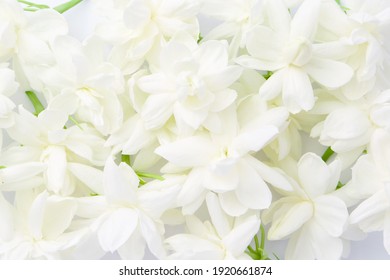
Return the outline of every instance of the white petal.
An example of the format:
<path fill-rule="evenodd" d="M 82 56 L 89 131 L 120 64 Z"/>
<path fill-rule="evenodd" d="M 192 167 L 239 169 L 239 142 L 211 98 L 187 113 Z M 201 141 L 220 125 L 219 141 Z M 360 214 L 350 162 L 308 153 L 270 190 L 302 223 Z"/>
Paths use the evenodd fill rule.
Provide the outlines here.
<path fill-rule="evenodd" d="M 176 165 L 183 167 L 192 167 L 206 165 L 210 160 L 216 152 L 216 147 L 208 137 L 200 136 L 194 136 L 192 137 L 184 138 L 168 144 L 163 145 L 157 148 L 155 152 L 166 159 L 170 162 Z"/>
<path fill-rule="evenodd" d="M 266 65 L 271 65 L 274 67 L 262 69 L 257 70 L 264 70 L 273 71 L 277 69 L 282 67 L 282 62 L 280 61 L 282 50 L 283 42 L 283 38 L 280 37 L 278 33 L 276 33 L 271 29 L 264 26 L 257 25 L 259 26 L 254 27 L 247 36 L 247 47 L 249 54 L 265 64 Z"/>
<path fill-rule="evenodd" d="M 217 161 L 216 163 L 209 168 L 209 172 L 206 173 L 204 179 L 204 185 L 206 188 L 215 192 L 222 193 L 232 190 L 236 189 L 240 180 L 239 173 L 235 160 L 227 158 L 227 159 Z"/>
<path fill-rule="evenodd" d="M 42 230 L 43 237 L 46 239 L 55 239 L 65 232 L 68 228 L 74 217 L 77 207 L 76 202 L 70 199 L 53 196 L 48 198 L 46 205 Z"/>
<path fill-rule="evenodd" d="M 256 152 L 263 148 L 267 144 L 279 133 L 279 129 L 277 127 L 270 125 L 266 125 L 259 127 L 245 127 L 239 135 L 234 139 L 231 147 L 238 155 L 243 156 L 250 152 Z"/>
<path fill-rule="evenodd" d="M 314 98 L 312 85 L 308 76 L 301 68 L 290 66 L 284 71 L 283 90 L 283 103 L 288 109 L 291 113 L 297 113 L 303 110 L 307 111 L 313 108 L 315 100 Z"/>
<path fill-rule="evenodd" d="M 200 65 L 199 72 L 207 76 L 214 73 L 226 68 L 228 61 L 228 53 L 227 44 L 223 43 L 223 41 L 211 40 L 205 42 L 201 44 L 197 52 L 197 57 Z M 233 67 L 232 70 L 237 67 Z"/>
<path fill-rule="evenodd" d="M 379 216 L 387 210 L 388 210 L 390 204 L 385 192 L 383 191 L 379 191 L 364 201 L 351 213 L 350 218 L 350 222 L 354 224 L 355 223 L 362 223 L 365 219 L 369 219 L 372 217 Z"/>
<path fill-rule="evenodd" d="M 137 82 L 138 87 L 143 91 L 148 93 L 151 94 L 169 94 L 174 92 L 175 90 L 175 85 L 169 81 L 169 78 L 162 73 L 158 73 L 150 75 L 141 77 Z"/>
<path fill-rule="evenodd" d="M 304 66 L 305 69 L 310 76 L 319 83 L 327 87 L 332 88 L 336 88 L 342 86 L 351 80 L 353 75 L 353 71 L 351 67 L 344 63 L 332 60 L 319 58 L 312 58 L 309 63 Z"/>
<path fill-rule="evenodd" d="M 35 238 L 39 240 L 43 237 L 42 228 L 44 220 L 44 217 L 46 202 L 49 196 L 49 194 L 46 190 L 38 195 L 32 203 L 28 217 L 28 224 L 30 232 L 31 235 Z"/>
<path fill-rule="evenodd" d="M 186 180 L 182 187 L 177 199 L 178 199 L 178 204 L 182 206 L 188 205 L 189 204 L 193 202 L 198 198 L 201 197 L 205 190 L 201 178 L 203 178 L 205 173 L 205 169 L 201 168 L 195 168 L 191 170 L 191 171 L 188 175 Z"/>
<path fill-rule="evenodd" d="M 259 88 L 259 95 L 266 100 L 270 100 L 275 98 L 282 92 L 283 80 L 284 75 L 285 71 L 284 70 L 280 70 L 275 72 L 274 72 L 272 76 L 265 81 L 263 85 Z"/>
<path fill-rule="evenodd" d="M 271 1 L 267 1 L 265 2 L 266 12 L 268 14 L 268 18 L 270 26 L 277 34 L 282 34 L 283 36 L 287 36 L 290 32 L 290 27 L 291 17 L 290 13 L 285 4 L 284 1 L 278 0 L 275 0 Z"/>
<path fill-rule="evenodd" d="M 317 28 L 317 24 L 319 16 L 321 1 L 319 0 L 312 0 L 310 1 L 304 1 L 299 8 L 295 14 L 291 23 L 291 36 L 296 37 L 303 37 L 309 39 L 313 39 Z"/>
<path fill-rule="evenodd" d="M 116 165 L 112 158 L 109 158 L 106 163 L 104 170 L 103 181 L 104 179 L 104 193 L 110 203 L 116 203 L 133 204 L 137 201 L 136 192 L 138 188 L 139 181 L 138 177 L 132 169 L 131 167 L 124 163 L 119 166 Z"/>
<path fill-rule="evenodd" d="M 201 238 L 197 236 L 188 234 L 177 234 L 173 236 L 166 239 L 166 241 L 175 253 L 170 258 L 177 259 L 192 259 L 196 260 L 205 259 L 205 260 L 212 259 L 223 259 L 224 253 L 220 246 L 209 240 Z"/>
<path fill-rule="evenodd" d="M 280 170 L 276 168 L 272 168 L 266 165 L 260 161 L 254 158 L 250 157 L 248 157 L 247 161 L 252 167 L 256 169 L 256 170 L 265 181 L 269 183 L 273 186 L 279 189 L 286 191 L 292 191 L 292 187 L 285 174 Z"/>
<path fill-rule="evenodd" d="M 46 129 L 51 130 L 59 130 L 63 129 L 64 126 L 68 120 L 68 116 L 66 112 L 58 110 L 52 110 L 46 109 L 41 112 L 38 116 L 38 118 L 46 128 Z"/>
<path fill-rule="evenodd" d="M 251 216 L 244 222 L 234 228 L 227 236 L 223 238 L 223 242 L 230 253 L 234 256 L 239 256 L 243 254 L 253 238 L 259 230 L 260 226 L 260 219 L 255 216 Z"/>
<path fill-rule="evenodd" d="M 140 260 L 144 258 L 146 243 L 139 229 L 140 228 L 136 228 L 130 238 L 120 247 L 117 250 L 122 259 L 136 260 Z"/>
<path fill-rule="evenodd" d="M 229 106 L 235 101 L 237 96 L 237 92 L 233 90 L 229 89 L 225 89 L 214 94 L 215 98 L 215 99 L 210 109 L 211 112 L 219 112 L 225 109 Z"/>
<path fill-rule="evenodd" d="M 238 199 L 241 203 L 251 209 L 263 209 L 268 208 L 271 203 L 272 197 L 271 192 L 266 184 L 254 169 L 250 165 L 243 161 L 239 164 L 239 170 L 240 180 L 239 185 L 235 192 Z"/>
<path fill-rule="evenodd" d="M 75 177 L 85 184 L 96 194 L 102 194 L 104 193 L 103 186 L 103 172 L 100 170 L 96 168 L 86 165 L 78 163 L 69 163 L 68 168 Z"/>
<path fill-rule="evenodd" d="M 221 70 L 217 72 L 204 76 L 204 82 L 206 83 L 207 87 L 210 91 L 215 92 L 223 90 L 227 88 L 235 82 L 241 75 L 243 69 L 241 67 L 237 66 L 226 66 Z"/>
<path fill-rule="evenodd" d="M 308 225 L 294 234 L 289 241 L 286 250 L 285 254 L 285 258 L 288 260 L 292 259 L 293 261 L 298 259 L 303 260 L 314 260 L 315 256 L 314 251 L 312 245 L 313 244 L 312 237 L 308 229 Z"/>
<path fill-rule="evenodd" d="M 236 192 L 231 191 L 229 192 L 222 193 L 218 195 L 219 197 L 222 209 L 229 215 L 235 217 L 236 217 L 240 216 L 244 214 L 248 211 L 248 207 L 241 203 L 238 199 L 235 193 Z"/>
<path fill-rule="evenodd" d="M 354 107 L 350 106 L 335 110 L 329 114 L 325 121 L 323 130 L 320 137 L 325 139 L 328 137 L 335 139 L 344 139 L 349 140 L 364 135 L 369 129 L 371 125 L 369 121 L 368 117 L 363 111 L 359 109 Z"/>
<path fill-rule="evenodd" d="M 46 164 L 37 162 L 32 162 L 30 163 L 25 163 L 14 165 L 1 169 L 0 170 L 0 174 L 3 181 L 3 186 L 7 184 L 8 183 L 12 183 L 29 179 L 32 177 L 41 173 L 47 168 Z"/>
<path fill-rule="evenodd" d="M 7 241 L 13 237 L 14 233 L 14 210 L 11 204 L 3 197 L 2 193 L 0 193 L 0 220 L 2 221 L 2 225 L 0 228 L 0 240 L 5 241 Z"/>
<path fill-rule="evenodd" d="M 227 217 L 221 208 L 219 200 L 215 193 L 209 192 L 206 197 L 206 201 L 211 220 L 219 236 L 222 237 L 226 236 L 230 231 L 231 227 L 230 223 Z"/>
<path fill-rule="evenodd" d="M 306 153 L 300 160 L 298 163 L 298 174 L 301 185 L 310 198 L 314 198 L 323 195 L 327 190 L 331 180 L 331 173 L 329 168 L 325 162 L 317 155 L 313 153 Z"/>
<path fill-rule="evenodd" d="M 103 250 L 113 252 L 117 250 L 121 246 L 130 238 L 138 223 L 138 216 L 137 212 L 129 208 L 119 208 L 111 213 L 106 219 L 101 226 L 97 232 L 100 245 L 102 246 Z"/>
<path fill-rule="evenodd" d="M 145 129 L 154 129 L 159 128 L 164 125 L 167 120 L 172 116 L 173 110 L 173 105 L 175 101 L 171 95 L 165 94 L 159 94 L 148 97 L 142 109 L 141 115 L 145 123 Z"/>
<path fill-rule="evenodd" d="M 139 223 L 141 232 L 142 232 L 143 237 L 145 240 L 151 253 L 155 256 L 160 259 L 165 257 L 166 253 L 163 244 L 162 236 L 161 232 L 157 229 L 156 223 L 153 222 L 150 218 L 143 214 L 141 214 L 140 217 Z"/>
<path fill-rule="evenodd" d="M 268 238 L 271 240 L 278 240 L 282 239 L 302 227 L 308 220 L 312 218 L 313 214 L 313 206 L 311 202 L 297 200 L 283 205 L 280 209 L 276 210 L 275 214 L 273 218 L 272 225 L 268 233 Z"/>
<path fill-rule="evenodd" d="M 47 168 L 46 172 L 47 188 L 53 192 L 58 193 L 65 190 L 67 170 L 67 162 L 66 153 L 63 147 L 52 146 L 47 148 L 45 152 L 47 153 Z"/>
<path fill-rule="evenodd" d="M 330 235 L 334 237 L 338 237 L 342 235 L 348 218 L 348 212 L 347 208 L 345 204 L 342 200 L 335 197 L 327 196 L 322 196 L 314 200 L 315 205 L 314 218 L 317 223 Z"/>
<path fill-rule="evenodd" d="M 124 12 L 124 23 L 125 23 L 127 28 L 128 28 L 134 32 L 136 32 L 150 21 L 151 14 L 151 10 L 145 2 L 141 0 L 132 0 L 129 5 Z"/>
<path fill-rule="evenodd" d="M 340 259 L 342 255 L 343 249 L 343 243 L 341 239 L 328 234 L 323 228 L 315 223 L 310 224 L 310 232 L 312 239 L 312 244 L 315 256 L 316 259 L 323 260 L 329 260 Z"/>

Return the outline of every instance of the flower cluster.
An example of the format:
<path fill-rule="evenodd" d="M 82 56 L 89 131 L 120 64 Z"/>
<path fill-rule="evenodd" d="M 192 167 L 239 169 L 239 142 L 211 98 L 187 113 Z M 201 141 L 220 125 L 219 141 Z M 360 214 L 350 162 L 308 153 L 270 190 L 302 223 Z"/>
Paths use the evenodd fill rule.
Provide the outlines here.
<path fill-rule="evenodd" d="M 81 1 L 73 0 L 56 7 L 19 0 L 0 0 L 0 259 L 98 259 L 111 252 L 125 259 L 142 259 L 147 254 L 159 259 L 268 259 L 264 246 L 265 240 L 289 240 L 283 259 L 337 259 L 348 256 L 348 242 L 373 231 L 383 231 L 384 246 L 390 255 L 390 78 L 390 1 L 375 0 L 91 0 L 93 11 L 98 19 L 93 33 L 81 41 L 70 34 L 68 24 L 63 14 Z M 211 30 L 201 34 L 202 17 L 216 23 Z"/>

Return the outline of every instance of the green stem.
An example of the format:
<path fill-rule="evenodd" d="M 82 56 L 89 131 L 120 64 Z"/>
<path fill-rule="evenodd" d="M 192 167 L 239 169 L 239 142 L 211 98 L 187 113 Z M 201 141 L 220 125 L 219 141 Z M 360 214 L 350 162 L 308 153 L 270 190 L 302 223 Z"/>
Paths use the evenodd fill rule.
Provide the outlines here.
<path fill-rule="evenodd" d="M 265 244 L 265 230 L 263 225 L 262 223 L 260 227 L 261 235 L 261 241 L 260 248 L 264 250 Z"/>
<path fill-rule="evenodd" d="M 121 157 L 121 162 L 124 162 L 130 166 L 131 166 L 131 160 L 130 155 L 122 154 Z"/>
<path fill-rule="evenodd" d="M 339 181 L 336 187 L 336 191 L 337 190 L 343 187 L 345 184 L 343 184 L 343 183 Z"/>
<path fill-rule="evenodd" d="M 258 252 L 259 248 L 261 248 L 259 242 L 258 237 L 256 234 L 254 237 L 255 245 L 255 247 Z"/>
<path fill-rule="evenodd" d="M 30 7 L 34 7 L 38 9 L 46 9 L 50 8 L 49 6 L 42 4 L 38 4 L 31 2 L 23 0 L 18 0 L 19 3 L 25 4 L 29 6 Z"/>
<path fill-rule="evenodd" d="M 45 109 L 44 107 L 36 95 L 33 91 L 26 91 L 25 93 L 31 102 L 35 110 L 35 115 L 38 116 L 40 112 L 41 112 Z"/>
<path fill-rule="evenodd" d="M 53 8 L 55 10 L 60 13 L 63 13 L 67 11 L 72 8 L 84 0 L 72 0 L 65 3 L 59 5 Z"/>
<path fill-rule="evenodd" d="M 325 162 L 327 162 L 331 156 L 335 153 L 331 148 L 332 147 L 328 147 L 322 156 L 322 160 Z"/>
<path fill-rule="evenodd" d="M 146 173 L 137 171 L 134 172 L 139 176 L 137 177 L 147 178 L 156 179 L 161 181 L 165 179 L 162 176 L 155 174 Z"/>
<path fill-rule="evenodd" d="M 71 116 L 69 116 L 69 120 L 73 123 L 79 128 L 82 130 L 83 130 L 83 129 L 79 122 Z"/>

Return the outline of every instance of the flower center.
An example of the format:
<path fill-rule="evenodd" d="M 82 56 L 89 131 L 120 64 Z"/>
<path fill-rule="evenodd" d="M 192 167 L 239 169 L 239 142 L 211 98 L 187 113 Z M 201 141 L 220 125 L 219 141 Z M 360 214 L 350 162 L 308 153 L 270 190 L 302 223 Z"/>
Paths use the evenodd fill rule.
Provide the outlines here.
<path fill-rule="evenodd" d="M 305 38 L 301 37 L 299 37 L 289 42 L 288 46 L 284 49 L 283 56 L 285 60 L 289 62 L 289 63 L 299 67 L 303 66 L 308 63 L 312 56 L 312 45 L 310 41 Z"/>

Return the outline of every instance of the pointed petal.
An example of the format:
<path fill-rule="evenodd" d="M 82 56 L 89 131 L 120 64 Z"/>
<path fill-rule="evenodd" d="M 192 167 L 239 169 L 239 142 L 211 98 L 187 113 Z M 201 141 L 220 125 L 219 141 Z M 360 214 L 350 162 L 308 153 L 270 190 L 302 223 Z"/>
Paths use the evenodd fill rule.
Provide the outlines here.
<path fill-rule="evenodd" d="M 352 224 L 356 223 L 360 223 L 364 221 L 365 219 L 369 219 L 377 215 L 380 215 L 387 210 L 388 210 L 389 206 L 389 201 L 384 190 L 380 191 L 379 191 L 364 201 L 351 213 L 350 217 L 350 221 Z"/>
<path fill-rule="evenodd" d="M 140 213 L 139 220 L 140 229 L 145 240 L 151 253 L 155 256 L 160 259 L 165 257 L 166 253 L 164 248 L 163 245 L 162 234 L 157 227 L 157 224 L 143 213 Z"/>
<path fill-rule="evenodd" d="M 272 197 L 271 192 L 266 184 L 254 169 L 250 165 L 243 161 L 241 161 L 239 165 L 239 170 L 240 180 L 239 185 L 235 192 L 238 199 L 241 203 L 251 209 L 263 209 L 268 208 L 271 203 Z"/>
<path fill-rule="evenodd" d="M 209 192 L 206 196 L 206 201 L 211 220 L 219 236 L 222 237 L 226 236 L 230 231 L 231 230 L 231 226 L 228 219 L 226 215 L 221 208 L 219 200 L 216 194 Z"/>
<path fill-rule="evenodd" d="M 228 250 L 233 256 L 237 257 L 243 254 L 253 238 L 253 237 L 258 231 L 260 227 L 260 219 L 255 216 L 250 216 L 247 220 L 234 228 L 228 235 L 223 238 L 223 242 Z"/>
<path fill-rule="evenodd" d="M 86 165 L 78 163 L 69 163 L 68 168 L 73 175 L 82 182 L 88 187 L 96 194 L 104 194 L 103 183 L 103 172 L 100 170 L 96 168 Z"/>
<path fill-rule="evenodd" d="M 229 215 L 235 217 L 236 217 L 240 216 L 244 214 L 248 211 L 248 207 L 241 203 L 238 199 L 235 193 L 236 192 L 231 191 L 229 192 L 222 193 L 218 195 L 219 197 L 222 209 Z"/>
<path fill-rule="evenodd" d="M 312 85 L 308 76 L 301 68 L 291 66 L 284 70 L 283 91 L 283 102 L 290 112 L 295 114 L 303 110 L 307 111 L 313 108 L 315 100 L 314 98 Z"/>
<path fill-rule="evenodd" d="M 262 179 L 269 183 L 273 186 L 279 189 L 286 191 L 292 191 L 292 187 L 286 176 L 283 172 L 283 171 L 276 168 L 273 168 L 266 165 L 260 161 L 252 157 L 248 157 L 247 161 L 260 175 Z"/>
<path fill-rule="evenodd" d="M 48 198 L 46 205 L 43 224 L 42 229 L 42 233 L 45 239 L 53 240 L 57 238 L 66 231 L 71 223 L 76 212 L 77 207 L 76 202 L 70 199 L 54 196 Z"/>
<path fill-rule="evenodd" d="M 138 213 L 130 208 L 120 208 L 109 214 L 109 215 L 98 230 L 97 234 L 98 234 L 99 243 L 105 251 L 114 252 L 128 240 L 137 226 L 138 222 Z"/>
<path fill-rule="evenodd" d="M 305 1 L 301 4 L 299 8 L 295 14 L 291 23 L 291 37 L 303 37 L 309 39 L 314 39 L 315 33 L 317 29 L 317 24 L 319 16 L 320 8 L 321 4 L 321 0 L 313 0 L 309 1 Z"/>
<path fill-rule="evenodd" d="M 353 75 L 353 71 L 351 67 L 344 63 L 328 59 L 316 58 L 312 58 L 309 63 L 304 66 L 305 70 L 311 77 L 319 83 L 327 87 L 332 88 L 337 88 L 344 85 L 351 80 Z"/>
<path fill-rule="evenodd" d="M 106 197 L 108 202 L 113 203 L 120 203 L 131 204 L 135 203 L 137 199 L 136 192 L 138 188 L 139 182 L 138 176 L 134 172 L 131 167 L 124 163 L 120 164 L 120 166 L 116 165 L 112 158 L 109 158 L 106 163 L 104 170 L 103 178 L 104 182 L 104 193 Z"/>
<path fill-rule="evenodd" d="M 348 218 L 348 211 L 346 205 L 340 198 L 329 196 L 322 196 L 314 200 L 315 205 L 314 218 L 317 223 L 330 235 L 334 237 L 338 237 L 342 235 Z"/>
<path fill-rule="evenodd" d="M 207 75 L 204 77 L 204 81 L 207 85 L 208 89 L 213 92 L 217 92 L 223 90 L 227 88 L 235 82 L 241 75 L 243 69 L 241 67 L 237 66 L 225 66 L 220 71 Z"/>
<path fill-rule="evenodd" d="M 266 100 L 271 100 L 277 97 L 282 91 L 283 83 L 283 79 L 285 71 L 284 70 L 280 70 L 273 73 L 270 78 L 267 79 L 264 83 L 259 89 L 259 95 Z"/>
<path fill-rule="evenodd" d="M 309 197 L 313 199 L 324 194 L 328 188 L 331 178 L 331 173 L 326 163 L 317 155 L 313 153 L 306 153 L 300 160 L 298 163 L 298 173 L 299 179 L 301 183 L 301 187 L 305 190 Z"/>
<path fill-rule="evenodd" d="M 145 240 L 142 236 L 140 231 L 139 228 L 136 228 L 130 238 L 120 247 L 118 249 L 118 253 L 122 259 L 137 260 L 139 260 L 144 259 L 146 244 Z"/>
<path fill-rule="evenodd" d="M 214 155 L 217 150 L 215 146 L 209 138 L 204 136 L 194 136 L 192 137 L 184 138 L 161 146 L 156 149 L 155 152 L 166 159 L 170 162 L 176 165 L 183 167 L 192 167 L 206 165 Z"/>
<path fill-rule="evenodd" d="M 313 206 L 311 202 L 305 201 L 297 201 L 283 205 L 280 209 L 276 210 L 275 214 L 273 218 L 272 225 L 268 233 L 268 238 L 271 240 L 280 240 L 299 229 L 313 216 Z"/>

